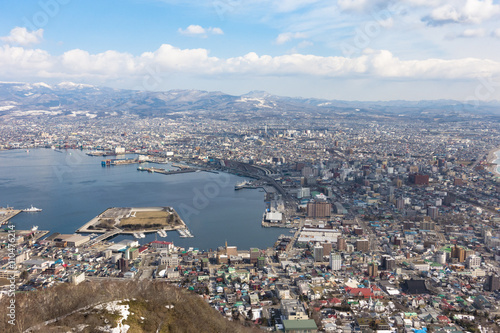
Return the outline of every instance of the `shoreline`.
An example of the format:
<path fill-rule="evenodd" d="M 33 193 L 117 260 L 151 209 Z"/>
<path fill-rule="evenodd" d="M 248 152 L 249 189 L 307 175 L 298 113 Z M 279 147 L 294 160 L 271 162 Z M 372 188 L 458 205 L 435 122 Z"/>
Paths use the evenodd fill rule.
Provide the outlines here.
<path fill-rule="evenodd" d="M 497 147 L 492 149 L 488 152 L 487 159 L 487 164 L 488 162 L 487 170 L 491 172 L 496 176 L 500 176 L 500 172 L 499 174 L 498 169 L 500 165 L 495 164 L 494 161 L 500 159 L 500 154 L 497 156 L 496 152 L 500 152 L 500 147 Z"/>

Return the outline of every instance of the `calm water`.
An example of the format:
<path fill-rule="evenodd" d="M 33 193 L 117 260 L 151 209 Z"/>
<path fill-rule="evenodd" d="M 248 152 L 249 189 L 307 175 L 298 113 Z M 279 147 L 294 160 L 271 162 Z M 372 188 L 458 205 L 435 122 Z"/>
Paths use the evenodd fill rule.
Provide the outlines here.
<path fill-rule="evenodd" d="M 124 207 L 173 206 L 194 234 L 195 238 L 180 238 L 176 232 L 168 232 L 168 237 L 159 240 L 173 241 L 175 245 L 205 249 L 222 246 L 227 239 L 229 245 L 235 245 L 242 249 L 253 247 L 266 248 L 273 245 L 279 234 L 287 231 L 270 228 L 262 228 L 260 224 L 265 207 L 264 200 L 264 193 L 257 190 L 246 190 L 234 191 L 234 186 L 242 178 L 224 173 L 215 174 L 203 172 L 173 175 L 152 174 L 137 171 L 137 164 L 108 167 L 101 167 L 100 162 L 103 158 L 86 156 L 83 151 L 73 150 L 59 152 L 48 149 L 34 149 L 28 153 L 23 150 L 13 150 L 0 152 L 0 206 L 10 206 L 20 210 L 33 205 L 44 210 L 39 213 L 21 213 L 10 221 L 19 229 L 28 229 L 35 224 L 42 230 L 64 233 L 73 233 L 79 227 L 109 207 Z M 152 234 L 140 240 L 141 244 L 154 240 L 156 236 Z M 161 168 L 168 168 L 168 165 L 148 164 Z M 118 236 L 113 241 L 117 241 L 130 236 Z"/>

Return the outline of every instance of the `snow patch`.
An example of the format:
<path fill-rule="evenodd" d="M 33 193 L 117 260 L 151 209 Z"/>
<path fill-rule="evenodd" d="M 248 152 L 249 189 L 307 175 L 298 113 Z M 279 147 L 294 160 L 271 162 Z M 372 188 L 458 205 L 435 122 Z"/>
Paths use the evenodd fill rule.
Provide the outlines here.
<path fill-rule="evenodd" d="M 276 105 L 274 104 L 276 103 L 271 102 L 273 105 L 274 106 L 266 105 L 267 101 L 263 98 L 242 97 L 241 97 L 240 98 L 239 100 L 236 100 L 236 102 L 251 103 L 253 102 L 256 107 L 265 108 L 271 108 Z"/>
<path fill-rule="evenodd" d="M 101 304 L 96 307 L 98 309 L 104 309 L 112 313 L 117 313 L 121 316 L 117 323 L 117 327 L 109 328 L 108 332 L 113 333 L 127 333 L 130 327 L 129 325 L 123 324 L 123 321 L 127 319 L 130 314 L 128 303 L 123 305 L 117 303 L 125 302 L 129 300 L 124 300 L 122 301 L 114 301 L 107 303 Z"/>
<path fill-rule="evenodd" d="M 15 108 L 15 106 L 13 105 L 7 105 L 5 106 L 0 106 L 0 112 L 5 111 L 7 111 L 13 108 Z"/>

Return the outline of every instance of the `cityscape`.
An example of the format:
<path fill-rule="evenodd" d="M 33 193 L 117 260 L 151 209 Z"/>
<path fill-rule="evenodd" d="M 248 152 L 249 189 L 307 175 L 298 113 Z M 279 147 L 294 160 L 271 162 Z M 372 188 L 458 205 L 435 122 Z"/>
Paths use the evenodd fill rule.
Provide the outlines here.
<path fill-rule="evenodd" d="M 496 0 L 280 0 L 184 0 L 29 0 L 0 2 L 0 333 L 261 333 L 500 333 L 500 43 L 500 2 Z"/>
<path fill-rule="evenodd" d="M 0 146 L 3 154 L 13 151 L 21 152 L 27 158 L 40 149 L 52 155 L 84 153 L 96 157 L 94 166 L 116 172 L 129 163 L 160 178 L 183 177 L 191 172 L 234 174 L 244 178 L 230 186 L 229 191 L 263 191 L 265 208 L 255 228 L 280 228 L 282 234 L 266 247 L 240 248 L 229 239 L 212 249 L 196 247 L 196 240 L 204 235 L 191 234 L 182 216 L 190 210 L 178 211 L 177 226 L 170 226 L 162 208 L 111 208 L 84 226 L 74 225 L 74 234 L 64 234 L 38 226 L 28 230 L 15 230 L 15 252 L 9 244 L 13 233 L 8 229 L 16 219 L 15 214 L 44 214 L 43 208 L 6 207 L 0 212 L 4 222 L 2 278 L 16 277 L 16 291 L 30 292 L 60 284 L 82 284 L 105 280 L 163 281 L 199 294 L 213 308 L 229 320 L 250 322 L 264 330 L 353 332 L 368 329 L 380 332 L 432 330 L 436 332 L 498 331 L 500 237 L 500 199 L 498 166 L 500 133 L 493 116 L 466 118 L 459 114 L 442 118 L 415 113 L 402 116 L 356 110 L 293 112 L 272 116 L 265 107 L 261 116 L 257 110 L 241 122 L 241 111 L 181 112 L 173 117 L 143 117 L 135 115 L 102 117 L 6 114 L 2 119 Z M 173 231 L 189 238 L 191 246 L 182 247 L 169 240 Z M 113 236 L 128 231 L 128 238 L 114 243 Z M 143 233 L 155 234 L 155 240 L 145 242 Z M 264 97 L 258 103 L 269 103 Z"/>

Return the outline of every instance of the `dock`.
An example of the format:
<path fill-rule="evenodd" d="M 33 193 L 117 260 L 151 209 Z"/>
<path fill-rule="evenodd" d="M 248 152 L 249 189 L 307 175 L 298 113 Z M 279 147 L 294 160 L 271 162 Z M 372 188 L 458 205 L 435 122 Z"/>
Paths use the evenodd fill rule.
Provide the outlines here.
<path fill-rule="evenodd" d="M 138 167 L 137 170 L 140 171 L 146 171 L 150 173 L 158 173 L 168 175 L 172 174 L 176 174 L 189 173 L 199 171 L 196 169 L 187 168 L 189 169 L 172 170 L 169 170 L 158 168 L 151 167 L 151 168 Z"/>
<path fill-rule="evenodd" d="M 124 165 L 135 164 L 140 163 L 142 162 L 138 159 L 105 159 L 107 160 L 102 160 L 101 163 L 102 166 L 107 166 Z"/>
<path fill-rule="evenodd" d="M 8 223 L 11 218 L 12 218 L 21 212 L 21 210 L 17 210 L 10 208 L 0 208 L 0 224 L 3 225 Z"/>
<path fill-rule="evenodd" d="M 145 219 L 156 218 L 158 224 L 162 221 L 171 221 L 162 224 L 161 228 L 164 232 L 168 231 L 177 230 L 182 237 L 194 237 L 188 229 L 185 223 L 171 207 L 113 207 L 106 210 L 76 230 L 77 233 L 91 234 L 92 233 L 100 235 L 93 239 L 88 244 L 94 244 L 114 237 L 118 235 L 131 235 L 143 233 L 146 234 L 156 233 L 158 230 L 158 226 L 151 227 L 146 224 L 140 224 L 141 220 Z M 133 224 L 138 223 L 140 226 L 132 228 L 122 225 L 123 220 Z M 173 215 L 175 218 L 168 218 Z M 101 226 L 102 222 L 106 225 Z"/>

